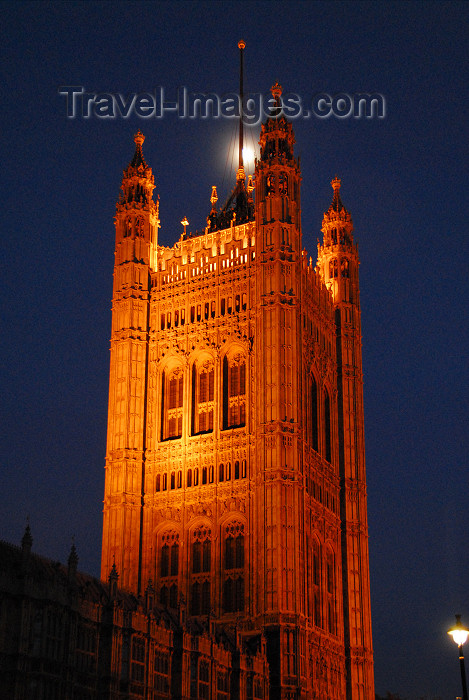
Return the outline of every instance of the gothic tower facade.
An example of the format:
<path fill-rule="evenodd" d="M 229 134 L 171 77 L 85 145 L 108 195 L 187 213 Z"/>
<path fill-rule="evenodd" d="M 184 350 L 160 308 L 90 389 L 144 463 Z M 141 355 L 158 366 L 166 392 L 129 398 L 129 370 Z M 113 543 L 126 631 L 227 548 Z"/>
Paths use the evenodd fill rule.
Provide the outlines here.
<path fill-rule="evenodd" d="M 151 582 L 161 603 L 184 619 L 215 630 L 231 630 L 247 640 L 265 637 L 270 669 L 270 697 L 287 699 L 374 700 L 365 484 L 358 252 L 353 240 L 351 218 L 339 199 L 340 180 L 333 180 L 334 197 L 323 223 L 323 239 L 315 265 L 302 246 L 299 162 L 294 154 L 294 131 L 280 111 L 281 87 L 271 88 L 276 106 L 262 128 L 254 178 L 247 185 L 241 161 L 236 185 L 226 205 L 218 211 L 216 187 L 212 188 L 211 210 L 204 230 L 192 236 L 184 232 L 172 247 L 158 246 L 159 209 L 153 200 L 154 178 L 142 154 L 143 134 L 137 133 L 135 157 L 124 172 L 121 196 L 117 205 L 109 412 L 101 578 L 117 569 L 120 585 L 140 595 Z"/>

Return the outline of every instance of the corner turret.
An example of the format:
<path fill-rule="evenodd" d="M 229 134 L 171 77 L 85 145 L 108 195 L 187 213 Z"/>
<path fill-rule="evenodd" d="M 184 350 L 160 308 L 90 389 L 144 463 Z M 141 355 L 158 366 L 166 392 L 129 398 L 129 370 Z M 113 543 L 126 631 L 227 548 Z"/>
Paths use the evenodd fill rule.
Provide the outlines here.
<path fill-rule="evenodd" d="M 323 244 L 318 244 L 318 266 L 326 285 L 331 290 L 335 304 L 342 302 L 358 303 L 358 249 L 353 239 L 353 224 L 351 215 L 342 202 L 340 194 L 341 180 L 336 176 L 331 183 L 333 190 L 333 198 L 328 210 L 324 215 L 322 224 Z"/>
<path fill-rule="evenodd" d="M 159 218 L 159 203 L 153 201 L 154 179 L 152 168 L 147 165 L 142 148 L 145 138 L 140 130 L 133 136 L 136 146 L 133 158 L 123 173 L 120 196 L 116 206 L 116 263 L 121 264 L 125 262 L 140 261 L 154 269 L 156 262 L 157 232 L 160 225 Z"/>
<path fill-rule="evenodd" d="M 260 160 L 256 162 L 255 186 L 256 198 L 256 219 L 259 225 L 265 225 L 264 231 L 263 250 L 285 246 L 299 254 L 301 249 L 300 194 L 301 176 L 299 162 L 294 156 L 293 148 L 295 141 L 292 125 L 286 119 L 282 112 L 281 101 L 282 88 L 277 82 L 271 88 L 274 103 L 270 115 L 262 126 L 260 138 Z"/>

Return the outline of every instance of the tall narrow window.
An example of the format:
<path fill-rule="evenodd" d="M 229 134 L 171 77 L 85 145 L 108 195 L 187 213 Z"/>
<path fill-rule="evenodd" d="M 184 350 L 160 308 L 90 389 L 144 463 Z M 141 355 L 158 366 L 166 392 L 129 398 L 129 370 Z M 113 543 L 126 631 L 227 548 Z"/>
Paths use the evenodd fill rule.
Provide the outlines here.
<path fill-rule="evenodd" d="M 339 277 L 338 276 L 338 263 L 337 259 L 332 259 L 329 264 L 329 277 L 330 279 Z"/>
<path fill-rule="evenodd" d="M 335 578 L 334 555 L 332 551 L 329 548 L 326 553 L 325 571 L 326 575 L 326 606 L 327 626 L 327 630 L 333 634 L 336 634 L 336 622 L 335 599 Z"/>
<path fill-rule="evenodd" d="M 201 700 L 209 700 L 210 696 L 210 667 L 208 662 L 204 661 L 200 661 L 199 668 L 199 676 L 197 697 Z"/>
<path fill-rule="evenodd" d="M 192 397 L 192 434 L 204 433 L 213 431 L 214 401 L 214 365 L 210 360 L 201 365 L 194 364 L 193 368 Z"/>
<path fill-rule="evenodd" d="M 145 650 L 145 639 L 138 638 L 134 636 L 132 638 L 132 645 L 131 650 L 132 654 L 131 661 L 131 678 L 133 682 L 138 684 L 143 685 L 145 681 L 145 659 L 146 655 Z M 143 693 L 143 687 L 138 694 Z"/>
<path fill-rule="evenodd" d="M 161 537 L 160 560 L 159 568 L 160 578 L 160 601 L 163 605 L 172 607 L 173 608 L 177 607 L 178 589 L 179 557 L 179 534 L 173 530 L 164 532 Z"/>
<path fill-rule="evenodd" d="M 311 443 L 312 448 L 316 451 L 320 450 L 318 444 L 319 443 L 318 416 L 318 397 L 317 384 L 313 375 L 311 378 L 311 425 L 310 429 Z"/>
<path fill-rule="evenodd" d="M 274 175 L 269 173 L 266 178 L 266 194 L 267 196 L 272 195 L 275 191 L 275 177 Z"/>
<path fill-rule="evenodd" d="M 131 236 L 132 228 L 132 222 L 129 216 L 125 221 L 124 228 L 124 237 L 129 237 Z"/>
<path fill-rule="evenodd" d="M 331 416 L 330 397 L 328 392 L 326 388 L 324 396 L 324 418 L 325 424 L 324 429 L 325 445 L 325 449 L 324 456 L 327 461 L 331 463 Z"/>
<path fill-rule="evenodd" d="M 144 235 L 144 222 L 142 218 L 138 218 L 136 221 L 135 226 L 135 233 L 136 237 L 143 237 Z"/>
<path fill-rule="evenodd" d="M 244 526 L 243 524 L 236 521 L 228 524 L 225 529 L 224 533 L 223 572 L 223 609 L 225 613 L 237 612 L 241 612 L 244 608 Z"/>
<path fill-rule="evenodd" d="M 285 173 L 281 173 L 279 176 L 279 195 L 284 196 L 288 195 L 288 177 Z"/>
<path fill-rule="evenodd" d="M 246 364 L 245 357 L 241 354 L 229 358 L 225 356 L 223 363 L 223 425 L 224 429 L 244 426 L 246 422 Z"/>
<path fill-rule="evenodd" d="M 183 374 L 181 367 L 170 372 L 164 373 L 163 378 L 163 439 L 177 438 L 182 436 L 183 398 L 184 389 Z"/>
<path fill-rule="evenodd" d="M 211 604 L 210 596 L 211 576 L 211 530 L 204 526 L 195 529 L 192 535 L 191 554 L 190 609 L 190 615 L 209 615 Z"/>
<path fill-rule="evenodd" d="M 321 576 L 320 569 L 320 552 L 319 543 L 315 537 L 312 544 L 312 573 L 311 577 L 312 589 L 312 610 L 313 624 L 321 628 L 321 612 L 320 589 L 320 580 Z"/>

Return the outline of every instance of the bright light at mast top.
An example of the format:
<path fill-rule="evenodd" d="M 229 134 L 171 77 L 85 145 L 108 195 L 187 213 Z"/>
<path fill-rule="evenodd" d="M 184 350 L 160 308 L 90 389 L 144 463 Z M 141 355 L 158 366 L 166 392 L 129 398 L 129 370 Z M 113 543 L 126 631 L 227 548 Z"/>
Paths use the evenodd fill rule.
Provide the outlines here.
<path fill-rule="evenodd" d="M 456 625 L 449 630 L 448 629 L 448 634 L 452 637 L 455 643 L 459 646 L 463 645 L 466 641 L 469 635 L 469 630 L 464 627 L 461 622 L 461 616 L 456 614 Z"/>

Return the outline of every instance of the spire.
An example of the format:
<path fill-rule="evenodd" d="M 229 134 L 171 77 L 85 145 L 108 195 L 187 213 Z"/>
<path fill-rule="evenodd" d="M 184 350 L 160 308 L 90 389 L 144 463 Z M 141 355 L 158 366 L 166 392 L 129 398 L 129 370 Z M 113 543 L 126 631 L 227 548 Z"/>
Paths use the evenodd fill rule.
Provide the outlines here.
<path fill-rule="evenodd" d="M 337 245 L 335 244 L 346 245 L 351 245 L 353 242 L 353 224 L 351 215 L 342 202 L 340 195 L 341 180 L 336 176 L 331 182 L 333 190 L 333 198 L 328 210 L 324 215 L 322 225 L 322 231 L 324 235 L 324 246 Z"/>
<path fill-rule="evenodd" d="M 130 164 L 133 168 L 137 169 L 142 168 L 146 170 L 147 166 L 142 150 L 142 146 L 144 142 L 145 138 L 142 132 L 138 130 L 134 137 L 136 148 L 134 156 Z"/>
<path fill-rule="evenodd" d="M 152 168 L 148 166 L 143 155 L 142 146 L 145 138 L 140 129 L 134 136 L 136 147 L 133 158 L 126 169 L 124 170 L 122 184 L 122 193 L 119 200 L 118 205 L 123 205 L 127 208 L 128 204 L 133 203 L 137 204 L 138 208 L 154 209 L 155 205 L 152 199 L 153 191 L 155 187 Z"/>
<path fill-rule="evenodd" d="M 78 557 L 76 549 L 74 542 L 73 541 L 68 559 L 68 565 L 69 571 L 75 571 L 75 574 L 76 573 L 78 562 Z"/>
<path fill-rule="evenodd" d="M 271 116 L 274 118 L 280 114 L 281 106 L 281 102 L 280 98 L 283 90 L 281 85 L 276 81 L 274 85 L 271 88 L 271 93 L 274 100 L 274 104 L 271 110 Z"/>
<path fill-rule="evenodd" d="M 244 98 L 243 75 L 243 52 L 246 44 L 243 39 L 238 42 L 238 47 L 240 50 L 240 87 L 239 91 L 240 107 L 239 137 L 239 161 L 237 175 L 237 181 L 241 180 L 245 181 L 245 176 L 243 160 L 243 104 Z"/>
<path fill-rule="evenodd" d="M 145 602 L 147 613 L 152 611 L 154 606 L 154 600 L 155 590 L 153 585 L 153 581 L 150 577 L 148 580 L 147 586 L 145 590 Z"/>
<path fill-rule="evenodd" d="M 33 542 L 33 539 L 31 533 L 30 527 L 28 522 L 23 536 L 21 541 L 22 551 L 28 554 L 31 550 Z"/>
<path fill-rule="evenodd" d="M 216 203 L 218 200 L 218 198 L 216 186 L 212 186 L 212 191 L 210 199 L 212 205 L 211 214 L 217 213 L 216 212 Z"/>
<path fill-rule="evenodd" d="M 212 208 L 207 219 L 208 226 L 210 231 L 218 230 L 230 227 L 234 222 L 236 225 L 245 223 L 254 219 L 254 206 L 252 195 L 247 193 L 245 181 L 246 178 L 243 161 L 243 56 L 243 52 L 246 45 L 243 39 L 238 42 L 238 47 L 240 51 L 240 96 L 239 149 L 238 167 L 236 177 L 236 184 L 230 194 L 225 204 L 219 213 L 216 212 L 215 203 L 213 197 L 216 196 L 216 189 L 212 187 Z"/>
<path fill-rule="evenodd" d="M 119 577 L 116 566 L 115 561 L 114 561 L 109 575 L 109 579 L 110 596 L 113 600 L 117 595 L 117 586 Z"/>
<path fill-rule="evenodd" d="M 282 86 L 276 81 L 271 90 L 273 101 L 269 116 L 261 128 L 260 144 L 261 148 L 261 161 L 290 163 L 294 160 L 293 155 L 293 148 L 295 140 L 292 124 L 287 120 L 283 114 L 281 97 L 282 93 Z"/>
<path fill-rule="evenodd" d="M 341 201 L 340 192 L 341 180 L 336 176 L 331 183 L 333 190 L 333 198 L 328 210 L 324 215 L 322 225 L 323 243 L 318 243 L 318 266 L 323 279 L 330 290 L 335 304 L 343 302 L 352 303 L 358 299 L 358 249 L 353 240 L 353 224 L 351 215 Z"/>
<path fill-rule="evenodd" d="M 340 195 L 341 180 L 336 175 L 334 179 L 330 182 L 334 192 L 333 199 L 328 211 L 328 214 L 332 214 L 332 212 L 340 213 L 342 211 L 349 215 L 349 213 L 344 206 L 341 200 Z"/>
<path fill-rule="evenodd" d="M 68 576 L 69 580 L 72 584 L 76 584 L 76 579 L 78 563 L 78 557 L 75 546 L 73 541 L 68 559 Z"/>
<path fill-rule="evenodd" d="M 22 552 L 21 557 L 21 567 L 24 574 L 28 573 L 30 565 L 31 550 L 33 541 L 29 524 L 29 517 L 28 521 L 21 543 L 21 548 Z"/>

